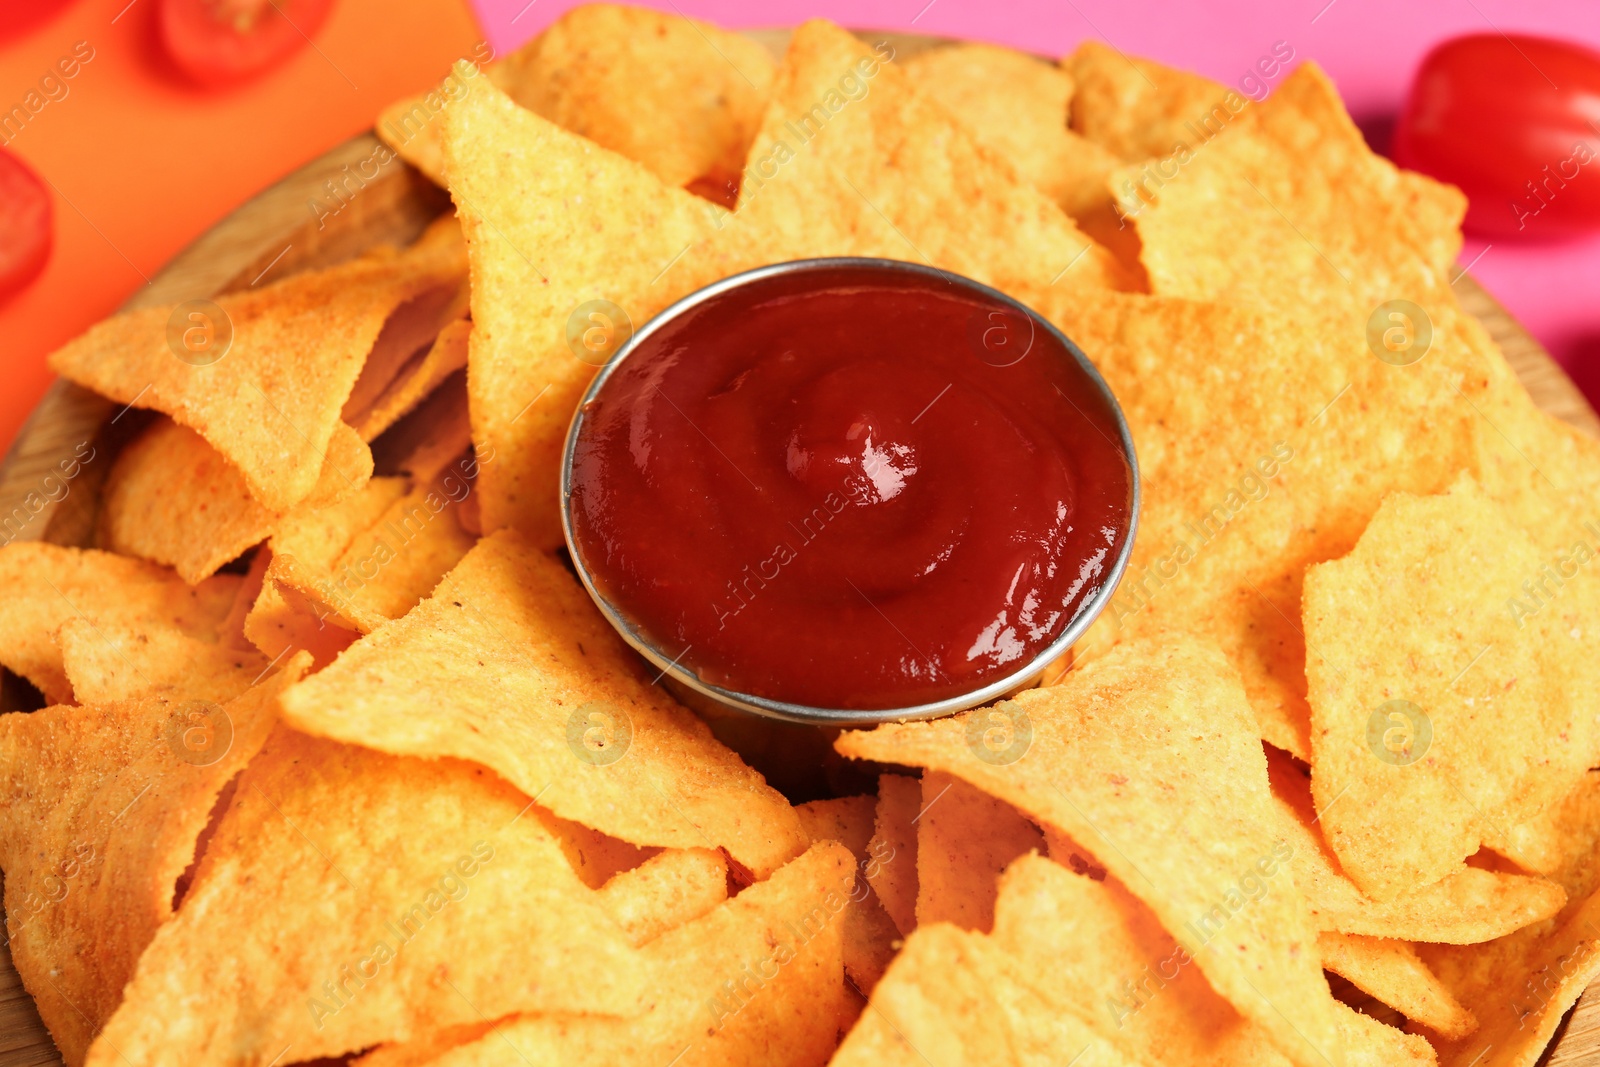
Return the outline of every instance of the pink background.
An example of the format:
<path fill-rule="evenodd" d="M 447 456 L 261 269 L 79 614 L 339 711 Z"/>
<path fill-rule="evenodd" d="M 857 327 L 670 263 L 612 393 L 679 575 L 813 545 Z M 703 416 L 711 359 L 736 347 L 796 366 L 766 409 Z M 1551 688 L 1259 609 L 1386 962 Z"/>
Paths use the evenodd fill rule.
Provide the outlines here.
<path fill-rule="evenodd" d="M 1069 51 L 1081 40 L 1096 35 L 1118 48 L 1234 83 L 1279 40 L 1290 43 L 1297 59 L 1314 58 L 1336 81 L 1352 114 L 1381 149 L 1419 60 L 1433 43 L 1464 32 L 1532 32 L 1578 40 L 1600 50 L 1600 5 L 1588 0 L 1537 3 L 1513 0 L 1232 0 L 1186 3 L 1163 0 L 765 0 L 635 0 L 731 27 L 788 26 L 812 17 L 826 17 L 853 28 L 888 29 L 992 41 L 1053 56 Z M 1461 261 L 1549 348 L 1600 407 L 1600 235 L 1561 244 L 1487 243 L 1469 236 Z M 472 0 L 485 33 L 499 51 L 514 48 L 573 5 L 573 0 Z"/>

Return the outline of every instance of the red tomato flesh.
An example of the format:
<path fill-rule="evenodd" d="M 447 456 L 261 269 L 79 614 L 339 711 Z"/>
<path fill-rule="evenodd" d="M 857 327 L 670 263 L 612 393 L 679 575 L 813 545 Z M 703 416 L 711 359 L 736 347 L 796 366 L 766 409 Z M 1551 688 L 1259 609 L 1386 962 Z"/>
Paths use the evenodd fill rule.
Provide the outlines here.
<path fill-rule="evenodd" d="M 53 242 L 53 207 L 49 192 L 39 177 L 11 152 L 0 149 L 0 300 L 4 300 L 33 281 L 43 269 L 49 258 Z"/>
<path fill-rule="evenodd" d="M 197 84 L 217 86 L 240 82 L 274 67 L 307 45 L 330 13 L 334 0 L 162 0 L 159 14 L 160 36 L 173 63 Z"/>
<path fill-rule="evenodd" d="M 1490 236 L 1561 237 L 1600 228 L 1600 54 L 1569 42 L 1523 35 L 1482 34 L 1456 38 L 1438 46 L 1424 58 L 1395 132 L 1394 151 L 1399 163 L 1461 187 L 1469 199 L 1466 226 Z"/>

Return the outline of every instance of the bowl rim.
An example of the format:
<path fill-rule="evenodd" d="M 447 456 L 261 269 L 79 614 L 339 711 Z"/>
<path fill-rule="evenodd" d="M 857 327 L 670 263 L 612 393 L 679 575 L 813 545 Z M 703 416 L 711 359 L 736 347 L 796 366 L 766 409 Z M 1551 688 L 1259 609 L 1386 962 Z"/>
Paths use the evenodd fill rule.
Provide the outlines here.
<path fill-rule="evenodd" d="M 1141 499 L 1139 463 L 1128 423 L 1114 392 L 1080 348 L 1041 314 L 1010 295 L 954 272 L 921 264 L 884 258 L 845 256 L 809 258 L 764 265 L 720 279 L 677 300 L 632 333 L 594 376 L 574 411 L 566 436 L 560 473 L 560 512 L 564 538 L 575 571 L 594 603 L 622 638 L 660 671 L 655 682 L 665 677 L 724 707 L 770 719 L 814 725 L 857 726 L 940 717 L 987 704 L 1034 684 L 1049 666 L 1069 650 L 1112 601 L 1130 559 L 1137 536 Z M 857 709 L 816 707 L 741 692 L 706 682 L 679 663 L 688 650 L 672 657 L 656 647 L 597 587 L 576 538 L 571 505 L 574 457 L 588 407 L 627 358 L 666 324 L 731 290 L 778 276 L 838 269 L 864 269 L 943 280 L 981 298 L 996 301 L 1027 316 L 1036 331 L 1041 328 L 1054 337 L 1100 395 L 1113 418 L 1129 471 L 1129 497 L 1125 535 L 1098 591 L 1084 602 L 1059 636 L 1022 666 L 967 692 L 937 700 L 897 708 Z"/>

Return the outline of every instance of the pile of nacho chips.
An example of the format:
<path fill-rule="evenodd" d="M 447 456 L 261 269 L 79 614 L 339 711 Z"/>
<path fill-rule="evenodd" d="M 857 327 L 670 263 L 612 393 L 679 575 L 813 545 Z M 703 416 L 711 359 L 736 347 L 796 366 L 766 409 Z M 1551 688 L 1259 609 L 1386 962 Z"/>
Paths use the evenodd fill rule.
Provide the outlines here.
<path fill-rule="evenodd" d="M 1370 153 L 1323 72 L 1304 63 L 1262 101 L 1090 42 L 1057 64 L 978 44 L 908 54 L 822 21 L 799 26 L 781 57 L 719 28 L 640 9 L 578 7 L 519 52 L 483 69 L 465 63 L 376 122 L 391 151 L 448 190 L 454 206 L 412 244 L 102 323 L 51 357 L 58 373 L 127 407 L 87 544 L 13 543 L 0 551 L 0 664 L 25 706 L 0 717 L 0 859 L 9 952 L 67 1065 L 933 1065 L 1533 1065 L 1600 961 L 1600 444 L 1540 413 L 1454 291 L 1462 196 Z M 678 297 L 745 268 L 824 254 L 926 261 L 1008 291 L 1054 321 L 1099 366 L 1128 415 L 1144 478 L 1139 540 L 1122 585 L 1064 673 L 1005 702 L 949 718 L 839 734 L 686 707 L 607 625 L 561 555 L 557 468 L 574 403 L 619 342 Z"/>

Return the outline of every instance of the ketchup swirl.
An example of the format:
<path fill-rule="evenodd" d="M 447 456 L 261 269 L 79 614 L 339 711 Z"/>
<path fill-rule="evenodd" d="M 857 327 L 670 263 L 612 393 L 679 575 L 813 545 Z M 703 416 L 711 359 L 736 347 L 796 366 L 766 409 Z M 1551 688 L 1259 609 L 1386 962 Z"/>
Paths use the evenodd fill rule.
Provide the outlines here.
<path fill-rule="evenodd" d="M 734 691 L 816 708 L 879 709 L 906 707 L 958 695 L 1024 668 L 1059 636 L 1107 582 L 1130 531 L 1133 475 L 1115 410 L 1099 382 L 1053 333 L 1015 307 L 938 273 L 859 261 L 767 275 L 718 293 L 644 334 L 585 407 L 572 456 L 570 513 L 573 545 L 600 593 L 659 650 L 709 683 Z"/>

